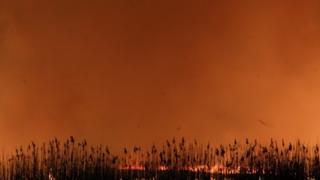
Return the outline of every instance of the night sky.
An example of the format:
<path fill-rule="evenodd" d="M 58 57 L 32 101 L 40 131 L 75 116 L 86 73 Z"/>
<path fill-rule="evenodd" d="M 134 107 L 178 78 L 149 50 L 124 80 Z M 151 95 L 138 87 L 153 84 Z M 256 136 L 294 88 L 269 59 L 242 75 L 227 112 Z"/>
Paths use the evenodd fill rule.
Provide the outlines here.
<path fill-rule="evenodd" d="M 110 145 L 114 149 L 135 144 L 149 145 L 154 142 L 163 142 L 167 138 L 184 136 L 190 139 L 196 138 L 200 141 L 218 143 L 228 142 L 235 138 L 242 139 L 246 137 L 262 140 L 272 137 L 292 140 L 299 138 L 306 142 L 318 141 L 320 133 L 320 1 L 296 0 L 226 1 L 218 0 L 95 0 L 91 1 L 41 0 L 0 0 L 0 147 L 9 147 L 27 143 L 33 140 L 41 142 L 54 137 L 64 138 L 73 135 L 79 139 L 84 138 L 95 144 L 101 143 Z"/>

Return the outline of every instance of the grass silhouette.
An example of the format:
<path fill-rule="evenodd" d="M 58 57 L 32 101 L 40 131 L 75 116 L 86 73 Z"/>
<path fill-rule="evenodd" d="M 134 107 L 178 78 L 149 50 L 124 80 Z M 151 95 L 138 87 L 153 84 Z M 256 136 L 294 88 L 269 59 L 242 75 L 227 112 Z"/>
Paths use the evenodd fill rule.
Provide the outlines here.
<path fill-rule="evenodd" d="M 68 180 L 125 179 L 220 179 L 226 178 L 235 179 L 305 179 L 309 178 L 320 179 L 320 170 L 319 147 L 317 144 L 309 147 L 301 143 L 299 140 L 294 143 L 286 143 L 283 139 L 280 143 L 272 139 L 268 145 L 258 143 L 257 139 L 251 142 L 247 139 L 242 143 L 236 140 L 229 144 L 216 146 L 199 144 L 197 141 L 187 142 L 184 138 L 168 140 L 160 147 L 153 145 L 148 149 L 144 150 L 138 146 L 131 148 L 124 148 L 122 153 L 116 155 L 111 153 L 107 146 L 101 146 L 89 147 L 86 140 L 78 142 L 72 136 L 62 143 L 56 138 L 39 146 L 32 142 L 25 148 L 21 147 L 17 149 L 14 154 L 7 157 L 3 157 L 0 162 L 0 179 L 9 180 L 35 180 L 58 179 Z"/>

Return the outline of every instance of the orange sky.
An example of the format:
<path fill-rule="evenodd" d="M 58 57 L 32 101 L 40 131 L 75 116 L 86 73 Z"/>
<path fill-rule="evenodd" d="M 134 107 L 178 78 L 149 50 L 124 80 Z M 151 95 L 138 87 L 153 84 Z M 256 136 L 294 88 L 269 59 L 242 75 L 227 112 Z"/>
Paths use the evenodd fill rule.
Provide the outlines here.
<path fill-rule="evenodd" d="M 183 136 L 200 139 L 201 141 L 222 142 L 245 137 L 264 139 L 271 137 L 291 139 L 300 138 L 307 142 L 319 140 L 320 127 L 320 1 L 289 1 L 269 0 L 263 1 L 176 0 L 123 0 L 65 1 L 21 0 L 17 1 L 1 0 L 0 6 L 0 142 L 3 147 L 27 143 L 31 140 L 44 141 L 54 136 L 63 137 L 73 135 L 79 138 L 87 138 L 90 142 L 108 144 L 115 149 L 128 145 L 161 142 L 172 136 Z"/>

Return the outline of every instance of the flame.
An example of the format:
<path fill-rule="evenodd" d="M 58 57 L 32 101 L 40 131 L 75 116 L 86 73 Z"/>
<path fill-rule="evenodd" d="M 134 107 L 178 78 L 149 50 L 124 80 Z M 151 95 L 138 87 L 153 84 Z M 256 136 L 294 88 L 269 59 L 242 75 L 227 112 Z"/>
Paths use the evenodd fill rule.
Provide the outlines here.
<path fill-rule="evenodd" d="M 208 173 L 214 173 L 233 174 L 239 174 L 240 172 L 240 166 L 238 166 L 235 168 L 227 168 L 222 165 L 218 165 L 210 166 L 210 167 L 206 165 L 198 165 L 194 166 L 183 166 L 176 168 L 180 170 L 185 170 L 195 172 L 200 171 Z M 140 170 L 142 171 L 146 169 L 145 166 L 141 165 L 128 165 L 120 164 L 118 167 L 118 169 L 123 170 Z M 158 166 L 154 169 L 161 171 L 165 171 L 169 169 L 170 169 L 170 167 L 162 165 Z M 253 171 L 247 172 L 250 173 L 256 173 L 256 170 L 251 170 Z"/>

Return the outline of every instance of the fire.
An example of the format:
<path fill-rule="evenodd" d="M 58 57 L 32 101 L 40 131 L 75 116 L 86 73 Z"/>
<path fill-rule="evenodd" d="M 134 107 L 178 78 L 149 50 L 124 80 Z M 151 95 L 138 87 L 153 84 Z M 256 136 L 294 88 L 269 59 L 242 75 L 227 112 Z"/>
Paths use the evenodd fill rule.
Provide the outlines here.
<path fill-rule="evenodd" d="M 240 166 L 239 166 L 235 168 L 227 168 L 222 165 L 216 165 L 208 167 L 207 165 L 198 165 L 194 166 L 188 166 L 178 167 L 177 169 L 181 170 L 185 170 L 195 172 L 199 171 L 209 173 L 215 174 L 213 173 L 232 174 L 239 174 L 240 172 Z M 122 164 L 118 166 L 118 169 L 123 170 L 139 170 L 143 171 L 146 169 L 145 166 L 141 165 L 124 165 Z M 169 169 L 170 169 L 170 167 L 162 165 L 155 167 L 158 171 L 165 171 Z M 252 173 L 257 172 L 254 170 L 252 170 L 251 174 Z"/>

